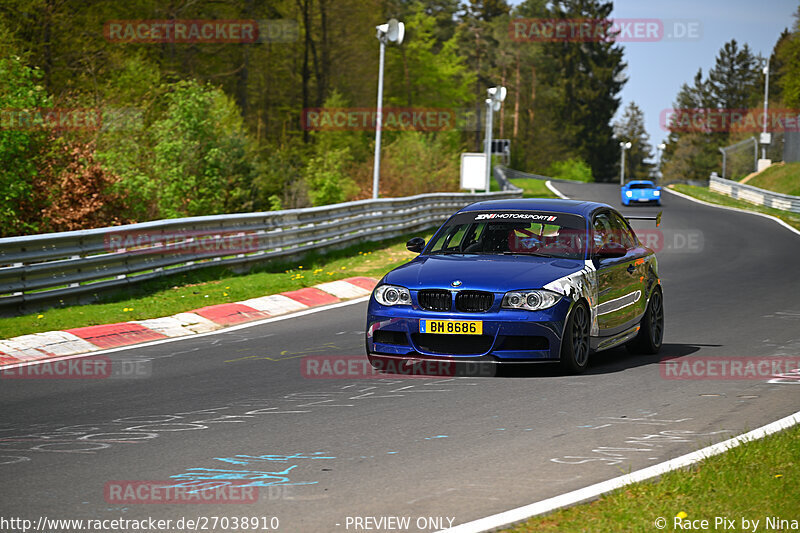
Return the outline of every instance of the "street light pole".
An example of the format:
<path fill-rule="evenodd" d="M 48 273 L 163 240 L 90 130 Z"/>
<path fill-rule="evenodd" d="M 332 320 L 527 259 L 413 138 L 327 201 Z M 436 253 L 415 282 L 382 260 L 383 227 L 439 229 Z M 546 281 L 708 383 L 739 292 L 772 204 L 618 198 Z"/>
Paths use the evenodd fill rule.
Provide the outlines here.
<path fill-rule="evenodd" d="M 666 143 L 660 143 L 657 147 L 658 151 L 657 172 L 659 182 L 663 181 L 662 166 L 662 162 L 663 152 L 666 147 Z"/>
<path fill-rule="evenodd" d="M 488 88 L 487 93 L 489 97 L 485 101 L 487 105 L 487 114 L 485 140 L 485 188 L 486 192 L 490 192 L 491 168 L 491 158 L 492 152 L 491 147 L 493 123 L 493 112 L 499 110 L 506 96 L 507 92 L 504 86 Z"/>
<path fill-rule="evenodd" d="M 487 105 L 486 127 L 485 138 L 485 145 L 484 149 L 485 155 L 485 191 L 490 193 L 491 171 L 491 158 L 492 154 L 491 147 L 493 128 L 493 102 L 492 98 L 487 98 L 485 101 Z"/>
<path fill-rule="evenodd" d="M 620 182 L 621 187 L 624 185 L 625 163 L 625 150 L 631 148 L 632 144 L 631 142 L 620 142 L 619 144 L 621 148 L 621 163 Z"/>
<path fill-rule="evenodd" d="M 380 164 L 381 137 L 382 129 L 382 105 L 383 83 L 385 44 L 385 39 L 382 39 L 379 32 L 380 48 L 379 73 L 378 82 L 378 90 L 376 116 L 376 133 L 374 159 L 373 178 L 373 189 L 372 198 L 377 200 L 379 186 Z"/>
<path fill-rule="evenodd" d="M 765 90 L 764 94 L 763 115 L 763 131 L 764 137 L 766 137 L 767 129 L 768 98 L 769 80 L 769 69 L 770 59 L 768 56 L 766 66 L 764 67 L 763 72 L 765 75 Z M 762 144 L 762 159 L 766 159 L 766 144 Z"/>
<path fill-rule="evenodd" d="M 401 45 L 404 34 L 404 24 L 394 19 L 390 19 L 388 23 L 376 26 L 377 32 L 376 36 L 380 43 L 380 51 L 377 104 L 376 113 L 376 134 L 374 158 L 373 179 L 373 191 L 372 198 L 377 200 L 379 188 L 380 162 L 381 137 L 382 129 L 382 105 L 383 85 L 385 46 L 386 42 L 396 42 Z"/>

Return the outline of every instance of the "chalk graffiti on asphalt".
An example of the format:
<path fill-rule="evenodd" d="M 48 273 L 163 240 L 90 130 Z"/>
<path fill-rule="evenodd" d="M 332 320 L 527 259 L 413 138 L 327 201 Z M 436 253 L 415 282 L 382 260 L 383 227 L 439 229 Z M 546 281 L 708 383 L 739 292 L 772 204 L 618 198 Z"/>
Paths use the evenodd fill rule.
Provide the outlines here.
<path fill-rule="evenodd" d="M 32 456 L 43 453 L 78 454 L 96 454 L 115 445 L 131 445 L 172 434 L 209 429 L 227 424 L 251 423 L 273 415 L 297 416 L 321 409 L 344 409 L 357 407 L 367 400 L 397 399 L 420 393 L 446 393 L 460 387 L 479 383 L 468 378 L 453 378 L 425 380 L 409 385 L 408 380 L 386 378 L 335 386 L 316 392 L 291 393 L 275 398 L 247 398 L 221 406 L 164 414 L 153 414 L 123 417 L 99 423 L 64 426 L 38 424 L 20 427 L 3 427 L 0 436 L 0 466 L 29 462 Z"/>

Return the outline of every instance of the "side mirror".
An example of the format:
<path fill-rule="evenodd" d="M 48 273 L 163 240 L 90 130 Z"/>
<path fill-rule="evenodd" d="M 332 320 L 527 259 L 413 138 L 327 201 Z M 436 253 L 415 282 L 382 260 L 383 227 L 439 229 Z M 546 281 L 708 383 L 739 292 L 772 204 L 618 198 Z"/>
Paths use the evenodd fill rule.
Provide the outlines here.
<path fill-rule="evenodd" d="M 616 258 L 626 256 L 627 250 L 622 244 L 613 242 L 609 242 L 602 246 L 596 255 L 601 259 L 612 258 Z"/>
<path fill-rule="evenodd" d="M 406 246 L 409 251 L 416 253 L 421 253 L 425 246 L 425 240 L 420 237 L 414 237 L 407 242 Z"/>

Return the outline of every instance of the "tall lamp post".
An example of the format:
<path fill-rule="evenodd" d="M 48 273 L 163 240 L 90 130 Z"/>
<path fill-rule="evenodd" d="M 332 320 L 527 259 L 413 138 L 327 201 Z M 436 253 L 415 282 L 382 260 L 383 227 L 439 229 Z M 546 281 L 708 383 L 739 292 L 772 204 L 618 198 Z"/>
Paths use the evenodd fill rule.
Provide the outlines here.
<path fill-rule="evenodd" d="M 486 192 L 490 192 L 491 166 L 491 150 L 492 134 L 493 112 L 500 110 L 502 103 L 506 97 L 507 91 L 505 87 L 502 86 L 498 87 L 492 87 L 487 90 L 488 97 L 485 101 L 488 107 L 485 138 L 486 186 L 485 185 Z"/>
<path fill-rule="evenodd" d="M 631 148 L 632 144 L 631 142 L 620 142 L 619 144 L 621 148 L 621 163 L 620 182 L 621 187 L 624 185 L 625 163 L 625 151 Z"/>
<path fill-rule="evenodd" d="M 657 153 L 658 157 L 657 164 L 657 169 L 659 182 L 661 181 L 663 176 L 661 171 L 663 151 L 667 148 L 665 143 L 660 143 L 657 147 L 658 152 Z"/>
<path fill-rule="evenodd" d="M 376 36 L 380 43 L 380 53 L 378 87 L 376 118 L 376 134 L 373 177 L 373 191 L 372 198 L 377 200 L 379 187 L 380 161 L 381 136 L 382 126 L 382 101 L 385 46 L 387 42 L 396 42 L 398 45 L 402 43 L 404 35 L 404 24 L 393 18 L 389 20 L 386 24 L 376 26 L 377 32 Z"/>
<path fill-rule="evenodd" d="M 768 100 L 769 78 L 769 69 L 770 59 L 768 56 L 766 66 L 762 69 L 765 76 L 765 86 L 763 110 L 763 129 L 761 141 L 762 143 L 762 159 L 766 159 L 766 145 L 769 144 L 767 132 L 767 126 Z"/>

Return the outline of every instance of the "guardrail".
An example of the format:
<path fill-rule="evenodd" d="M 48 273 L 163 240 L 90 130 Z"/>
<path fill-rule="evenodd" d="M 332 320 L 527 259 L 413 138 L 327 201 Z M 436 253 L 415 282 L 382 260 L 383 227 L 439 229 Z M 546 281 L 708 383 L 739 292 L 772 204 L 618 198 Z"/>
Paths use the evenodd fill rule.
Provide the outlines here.
<path fill-rule="evenodd" d="M 713 174 L 709 179 L 709 190 L 726 195 L 730 197 L 746 201 L 757 205 L 761 205 L 795 213 L 800 213 L 800 197 L 788 195 L 762 189 L 749 185 L 721 178 Z"/>
<path fill-rule="evenodd" d="M 510 182 L 507 173 L 510 169 L 499 165 L 493 167 L 493 174 L 495 179 L 498 183 L 502 191 L 507 191 L 521 192 L 524 190 L 511 183 Z"/>
<path fill-rule="evenodd" d="M 437 225 L 461 207 L 479 200 L 521 197 L 521 193 L 513 191 L 475 194 L 457 193 L 436 193 L 409 197 L 358 201 L 319 207 L 269 212 L 207 216 L 164 220 L 112 227 L 0 239 L 0 309 L 84 295 L 185 271 L 220 265 L 242 267 L 272 259 L 301 255 L 307 252 L 339 248 L 359 242 L 385 239 Z"/>
<path fill-rule="evenodd" d="M 525 172 L 505 167 L 498 166 L 494 170 L 501 169 L 504 173 L 504 177 L 507 179 L 533 179 L 566 183 L 584 183 L 579 181 L 550 177 L 542 175 Z"/>

